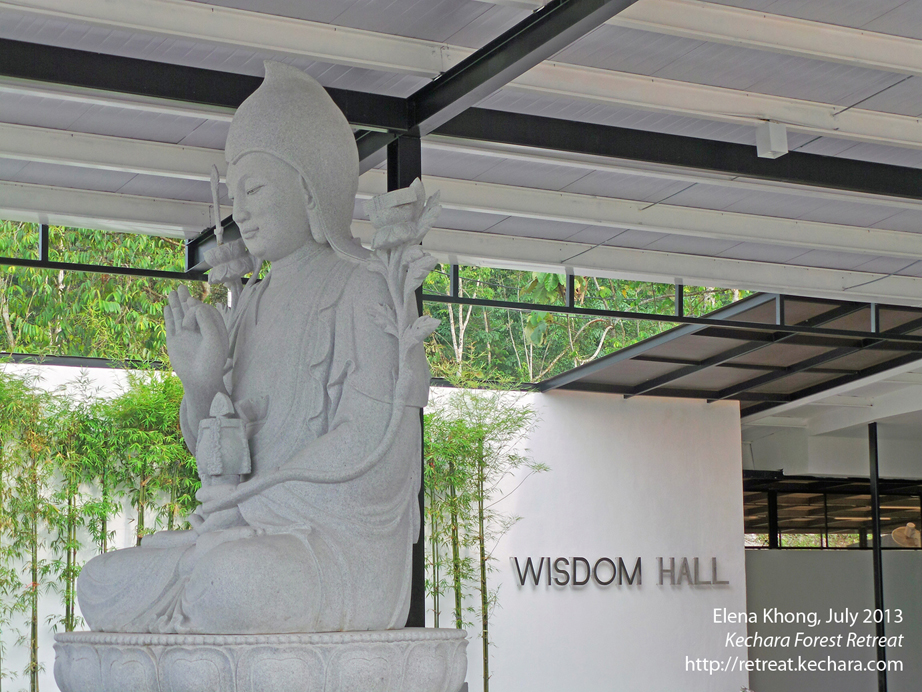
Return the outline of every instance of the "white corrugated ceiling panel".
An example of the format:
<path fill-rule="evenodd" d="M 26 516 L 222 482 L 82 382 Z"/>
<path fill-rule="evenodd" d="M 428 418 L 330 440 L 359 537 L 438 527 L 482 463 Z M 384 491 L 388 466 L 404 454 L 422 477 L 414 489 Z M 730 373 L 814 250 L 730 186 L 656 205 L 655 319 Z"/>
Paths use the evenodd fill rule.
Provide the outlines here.
<path fill-rule="evenodd" d="M 918 0 L 908 0 L 872 21 L 868 22 L 864 27 L 868 30 L 898 35 L 922 40 L 922 3 Z"/>
<path fill-rule="evenodd" d="M 442 228 L 467 231 L 489 231 L 509 217 L 497 214 L 488 214 L 462 210 L 443 208 L 438 220 L 437 225 Z"/>
<path fill-rule="evenodd" d="M 739 244 L 739 241 L 730 241 L 673 234 L 669 234 L 645 247 L 650 250 L 679 253 L 703 256 L 714 256 L 726 251 Z"/>
<path fill-rule="evenodd" d="M 814 138 L 811 142 L 792 149 L 808 153 L 846 158 L 913 168 L 922 168 L 922 150 L 887 146 L 883 145 L 850 141 L 828 137 Z"/>
<path fill-rule="evenodd" d="M 617 197 L 654 203 L 662 201 L 673 196 L 689 186 L 688 182 L 671 180 L 657 177 L 633 175 L 604 171 L 594 171 L 566 187 L 562 191 L 573 193 L 600 196 Z"/>
<path fill-rule="evenodd" d="M 669 234 L 655 232 L 641 231 L 632 229 L 628 229 L 601 243 L 607 246 L 618 247 L 642 249 L 647 247 L 654 242 L 665 237 Z"/>
<path fill-rule="evenodd" d="M 922 210 L 903 210 L 874 226 L 905 232 L 919 233 L 922 232 Z"/>
<path fill-rule="evenodd" d="M 3 177 L 6 181 L 23 183 L 107 192 L 116 192 L 135 176 L 131 173 L 66 166 L 35 162 L 29 162 L 9 177 Z"/>
<path fill-rule="evenodd" d="M 3 93 L 0 103 L 0 122 L 71 131 L 122 137 L 216 149 L 223 149 L 229 126 L 227 121 L 204 120 L 200 118 L 172 115 L 105 105 L 98 105 L 28 94 Z"/>
<path fill-rule="evenodd" d="M 211 204 L 212 198 L 210 182 L 157 176 L 143 175 L 134 175 L 131 180 L 127 182 L 117 190 L 119 193 L 142 196 L 207 203 Z M 221 204 L 231 205 L 231 201 L 227 197 L 225 188 L 222 184 Z"/>
<path fill-rule="evenodd" d="M 480 107 L 504 111 L 642 130 L 695 137 L 706 139 L 755 145 L 755 127 L 659 113 L 614 105 L 606 105 L 549 96 L 540 96 L 518 92 L 513 88 L 506 88 L 492 95 L 480 103 Z M 813 137 L 789 132 L 789 146 L 794 147 L 809 141 Z"/>
<path fill-rule="evenodd" d="M 541 219 L 530 219 L 519 217 L 509 217 L 487 229 L 491 233 L 514 236 L 518 236 L 551 240 L 566 240 L 588 227 L 584 224 L 566 223 Z"/>
<path fill-rule="evenodd" d="M 611 25 L 603 25 L 557 54 L 555 60 L 598 68 L 640 74 L 668 79 L 779 96 L 848 106 L 863 100 L 901 80 L 904 75 L 742 47 L 670 36 Z"/>
<path fill-rule="evenodd" d="M 14 180 L 19 173 L 29 162 L 18 160 L 0 158 L 0 180 Z"/>
<path fill-rule="evenodd" d="M 893 274 L 897 274 L 911 267 L 918 262 L 900 258 L 876 257 L 869 260 L 855 268 L 860 271 L 872 273 Z"/>
<path fill-rule="evenodd" d="M 863 28 L 873 21 L 886 15 L 903 4 L 908 4 L 906 0 L 706 0 L 718 4 L 727 5 L 809 20 L 858 28 Z M 917 0 L 908 0 L 909 3 Z"/>
<path fill-rule="evenodd" d="M 589 226 L 566 239 L 571 242 L 581 243 L 589 245 L 603 245 L 627 231 L 627 229 L 611 227 Z M 665 235 L 663 234 L 650 234 L 653 235 Z"/>
<path fill-rule="evenodd" d="M 903 80 L 889 88 L 867 99 L 860 104 L 861 109 L 875 110 L 916 117 L 922 114 L 922 77 L 913 75 L 903 78 Z"/>
<path fill-rule="evenodd" d="M 799 256 L 804 254 L 809 250 L 799 247 L 792 247 L 745 242 L 738 244 L 719 255 L 729 259 L 778 263 L 786 263 Z"/>
<path fill-rule="evenodd" d="M 811 250 L 793 259 L 789 263 L 801 266 L 812 266 L 826 268 L 852 270 L 871 259 L 867 255 L 823 250 Z"/>
<path fill-rule="evenodd" d="M 57 46 L 241 74 L 260 76 L 264 73 L 263 60 L 273 59 L 293 65 L 307 72 L 325 86 L 406 97 L 430 80 L 419 77 L 325 63 L 267 52 L 116 30 L 52 18 L 41 18 L 3 9 L 0 13 L 0 37 Z"/>
<path fill-rule="evenodd" d="M 466 0 L 320 0 L 306 2 L 302 0 L 200 0 L 206 3 L 282 16 L 435 41 L 442 41 L 476 48 L 484 45 L 528 15 L 529 9 Z"/>
<path fill-rule="evenodd" d="M 491 183 L 549 190 L 559 190 L 587 176 L 591 172 L 584 168 L 544 165 L 514 160 L 504 160 L 475 178 L 477 181 Z"/>
<path fill-rule="evenodd" d="M 863 226 L 876 225 L 883 228 L 888 228 L 887 220 L 897 214 L 900 210 L 883 206 L 839 201 L 825 201 L 821 205 L 797 218 L 804 220 L 846 225 Z"/>

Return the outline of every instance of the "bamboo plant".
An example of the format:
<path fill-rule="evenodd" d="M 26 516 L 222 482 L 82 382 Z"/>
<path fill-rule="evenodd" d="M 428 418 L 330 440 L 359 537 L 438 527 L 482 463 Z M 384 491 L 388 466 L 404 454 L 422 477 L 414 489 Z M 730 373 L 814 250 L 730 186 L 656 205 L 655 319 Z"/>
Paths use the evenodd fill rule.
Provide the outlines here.
<path fill-rule="evenodd" d="M 426 445 L 429 548 L 430 589 L 434 603 L 441 603 L 441 595 L 448 587 L 453 591 L 455 626 L 461 628 L 475 623 L 479 625 L 482 642 L 483 690 L 489 692 L 490 666 L 490 620 L 498 598 L 497 589 L 490 586 L 489 576 L 493 569 L 493 551 L 497 543 L 520 518 L 502 512 L 499 504 L 531 474 L 547 470 L 545 466 L 534 462 L 522 448 L 524 438 L 535 423 L 537 413 L 519 398 L 507 392 L 458 389 L 446 396 L 427 414 Z M 441 575 L 447 565 L 450 576 L 447 587 Z M 513 474 L 519 479 L 518 484 L 509 489 Z M 465 607 L 473 598 L 477 606 Z"/>
<path fill-rule="evenodd" d="M 27 628 L 16 641 L 17 645 L 28 647 L 29 661 L 23 673 L 28 677 L 31 692 L 38 692 L 41 667 L 38 654 L 39 626 L 39 598 L 49 589 L 52 565 L 47 556 L 49 547 L 45 529 L 54 519 L 55 510 L 48 491 L 53 469 L 47 413 L 49 406 L 49 397 L 24 379 L 3 374 L 0 378 L 0 419 L 4 420 L 3 454 L 5 483 L 5 504 L 4 513 L 7 526 L 8 540 L 4 554 L 6 570 L 20 568 L 26 580 L 19 578 L 9 584 L 5 608 L 8 614 L 23 613 L 27 620 Z"/>

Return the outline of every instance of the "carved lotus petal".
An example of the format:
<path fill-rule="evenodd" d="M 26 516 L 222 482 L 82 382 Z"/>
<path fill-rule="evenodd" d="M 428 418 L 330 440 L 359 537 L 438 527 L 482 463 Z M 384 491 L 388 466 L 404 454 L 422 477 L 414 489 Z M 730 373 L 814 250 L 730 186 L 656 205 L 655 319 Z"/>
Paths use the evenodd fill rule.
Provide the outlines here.
<path fill-rule="evenodd" d="M 394 248 L 406 244 L 412 244 L 418 241 L 422 237 L 416 222 L 409 222 L 384 227 L 378 230 L 373 239 L 371 247 L 375 250 L 384 250 Z"/>

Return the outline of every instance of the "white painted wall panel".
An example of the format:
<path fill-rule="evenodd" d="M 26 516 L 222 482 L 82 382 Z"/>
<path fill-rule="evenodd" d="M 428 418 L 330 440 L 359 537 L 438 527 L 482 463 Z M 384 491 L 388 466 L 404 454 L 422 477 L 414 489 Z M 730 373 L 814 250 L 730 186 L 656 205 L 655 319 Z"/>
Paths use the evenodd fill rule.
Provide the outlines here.
<path fill-rule="evenodd" d="M 542 419 L 527 443 L 534 458 L 552 467 L 550 472 L 531 477 L 503 503 L 503 511 L 524 517 L 496 547 L 499 605 L 490 628 L 495 639 L 491 688 L 498 690 L 631 690 L 653 692 L 737 690 L 748 683 L 745 673 L 709 674 L 686 672 L 686 657 L 725 658 L 726 625 L 713 625 L 713 607 L 745 610 L 740 441 L 738 409 L 735 402 L 714 403 L 638 397 L 626 401 L 616 396 L 569 392 L 530 396 Z M 567 586 L 517 585 L 509 558 L 516 557 L 622 557 L 632 568 L 637 557 L 642 557 L 642 586 Z M 707 557 L 701 576 L 709 578 L 711 556 L 719 558 L 719 578 L 731 581 L 729 586 L 657 586 L 657 556 Z M 470 691 L 480 691 L 479 639 L 470 645 Z"/>

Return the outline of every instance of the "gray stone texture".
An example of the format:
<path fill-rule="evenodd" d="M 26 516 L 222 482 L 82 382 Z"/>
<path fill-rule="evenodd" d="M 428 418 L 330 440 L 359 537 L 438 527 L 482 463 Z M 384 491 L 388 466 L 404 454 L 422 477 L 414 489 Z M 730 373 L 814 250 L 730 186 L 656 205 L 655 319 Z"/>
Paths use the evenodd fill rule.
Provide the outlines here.
<path fill-rule="evenodd" d="M 358 158 L 350 126 L 319 83 L 292 67 L 267 62 L 266 79 L 235 114 L 226 147 L 228 189 L 243 243 L 220 245 L 209 254 L 213 274 L 231 290 L 231 306 L 222 310 L 195 300 L 184 287 L 172 293 L 164 310 L 170 360 L 186 389 L 180 417 L 186 443 L 196 457 L 202 485 L 188 531 L 159 532 L 145 538 L 141 546 L 100 555 L 86 565 L 77 583 L 82 616 L 94 632 L 144 634 L 133 639 L 82 634 L 59 638 L 56 674 L 61 690 L 108 689 L 413 690 L 454 692 L 457 673 L 431 673 L 441 665 L 462 670 L 463 648 L 457 641 L 448 656 L 444 637 L 419 633 L 408 639 L 380 633 L 404 627 L 409 607 L 412 544 L 419 538 L 420 434 L 418 411 L 427 401 L 429 374 L 422 343 L 438 322 L 418 315 L 413 292 L 436 263 L 418 245 L 440 212 L 437 195 L 427 199 L 421 183 L 372 199 L 366 207 L 377 230 L 370 252 L 353 240 L 350 229 L 358 176 Z M 242 275 L 271 261 L 271 272 L 259 283 Z M 336 640 L 303 638 L 314 632 L 348 632 Z M 153 642 L 152 635 L 179 636 L 168 645 L 123 642 Z M 251 635 L 242 639 L 186 638 L 181 635 Z M 323 681 L 330 671 L 354 682 Z M 278 636 L 297 635 L 290 651 Z M 130 670 L 140 675 L 137 684 L 126 682 Z M 279 687 L 289 677 L 303 685 Z M 354 632 L 377 632 L 370 640 Z"/>

